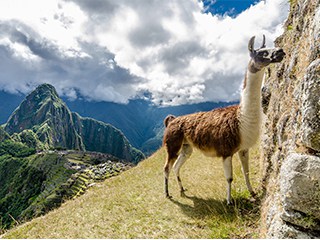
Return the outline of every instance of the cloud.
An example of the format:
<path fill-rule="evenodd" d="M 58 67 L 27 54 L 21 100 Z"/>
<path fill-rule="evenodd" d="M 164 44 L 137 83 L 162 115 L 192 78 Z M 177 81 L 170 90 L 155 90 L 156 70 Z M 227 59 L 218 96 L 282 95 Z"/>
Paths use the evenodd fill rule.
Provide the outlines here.
<path fill-rule="evenodd" d="M 0 70 L 0 88 L 12 92 L 28 92 L 34 89 L 38 85 L 44 82 L 53 84 L 59 92 L 71 98 L 76 98 L 78 93 L 90 100 L 111 101 L 126 103 L 135 91 L 134 84 L 139 78 L 135 76 L 131 76 L 127 69 L 120 68 L 114 62 L 114 54 L 110 53 L 107 49 L 98 45 L 88 44 L 84 42 L 78 41 L 78 48 L 82 50 L 73 49 L 60 46 L 51 41 L 40 36 L 23 23 L 16 21 L 11 21 L 7 22 L 0 22 L 0 57 L 1 61 Z"/>
<path fill-rule="evenodd" d="M 248 60 L 247 43 L 251 36 L 257 35 L 257 42 L 261 41 L 261 35 L 266 34 L 268 46 L 273 46 L 273 41 L 282 31 L 282 25 L 288 12 L 288 0 L 268 0 L 260 2 L 233 18 L 226 16 L 219 16 L 206 13 L 201 3 L 193 0 L 173 0 L 169 1 L 149 0 L 97 0 L 93 1 L 77 0 L 34 0 L 26 1 L 25 0 L 0 1 L 0 88 L 12 92 L 28 92 L 38 84 L 45 82 L 53 84 L 59 93 L 74 99 L 80 95 L 90 100 L 119 102 L 124 103 L 129 99 L 148 92 L 156 104 L 173 105 L 206 101 L 231 101 L 238 100 L 240 87 Z"/>

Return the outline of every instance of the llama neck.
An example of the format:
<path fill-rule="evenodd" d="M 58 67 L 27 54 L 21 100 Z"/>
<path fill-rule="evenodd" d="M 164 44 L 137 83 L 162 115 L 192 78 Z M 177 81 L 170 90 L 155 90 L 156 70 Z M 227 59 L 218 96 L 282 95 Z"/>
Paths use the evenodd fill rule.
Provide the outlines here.
<path fill-rule="evenodd" d="M 241 144 L 241 148 L 245 149 L 250 147 L 255 144 L 258 138 L 260 133 L 261 117 L 261 87 L 264 75 L 264 70 L 259 70 L 257 69 L 253 70 L 249 65 L 248 69 L 246 73 L 246 78 L 244 84 L 244 88 L 242 92 L 240 106 L 240 124 Z"/>

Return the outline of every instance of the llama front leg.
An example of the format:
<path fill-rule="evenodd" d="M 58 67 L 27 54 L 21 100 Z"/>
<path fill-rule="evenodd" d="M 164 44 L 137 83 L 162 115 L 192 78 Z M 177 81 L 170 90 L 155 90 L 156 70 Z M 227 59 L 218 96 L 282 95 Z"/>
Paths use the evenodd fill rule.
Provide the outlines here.
<path fill-rule="evenodd" d="M 173 167 L 174 171 L 176 175 L 177 179 L 180 189 L 181 194 L 183 194 L 185 190 L 182 185 L 182 184 L 180 176 L 180 170 L 182 166 L 191 155 L 192 153 L 192 147 L 188 144 L 183 144 L 181 151 L 178 158 Z"/>
<path fill-rule="evenodd" d="M 231 186 L 233 179 L 232 161 L 232 156 L 230 156 L 223 159 L 223 161 L 224 173 L 228 184 L 227 189 L 227 203 L 229 206 L 232 202 L 231 201 Z"/>
<path fill-rule="evenodd" d="M 255 195 L 255 194 L 252 188 L 249 177 L 249 153 L 248 149 L 244 149 L 246 150 L 240 150 L 238 154 L 241 162 L 242 167 L 242 171 L 244 176 L 247 188 L 253 198 Z"/>

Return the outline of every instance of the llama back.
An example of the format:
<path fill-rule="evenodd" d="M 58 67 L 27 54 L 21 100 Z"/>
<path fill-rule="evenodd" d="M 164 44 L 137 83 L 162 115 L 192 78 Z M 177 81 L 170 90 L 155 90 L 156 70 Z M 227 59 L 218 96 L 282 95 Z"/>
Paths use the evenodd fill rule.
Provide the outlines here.
<path fill-rule="evenodd" d="M 185 142 L 201 150 L 205 155 L 224 157 L 230 154 L 230 152 L 234 153 L 239 150 L 240 143 L 239 130 L 239 121 L 237 116 L 240 106 L 236 105 L 224 108 L 220 108 L 207 112 L 201 112 L 178 117 L 168 116 L 164 121 L 167 128 L 164 135 L 163 144 L 166 145 L 179 145 Z"/>
<path fill-rule="evenodd" d="M 237 113 L 239 110 L 239 105 L 222 108 L 217 109 L 207 112 L 198 113 L 193 116 L 197 120 L 185 121 L 184 128 L 185 138 L 205 154 L 211 156 L 225 157 L 230 155 L 230 153 L 234 153 L 239 150 L 240 143 L 239 130 L 239 121 L 237 117 Z"/>

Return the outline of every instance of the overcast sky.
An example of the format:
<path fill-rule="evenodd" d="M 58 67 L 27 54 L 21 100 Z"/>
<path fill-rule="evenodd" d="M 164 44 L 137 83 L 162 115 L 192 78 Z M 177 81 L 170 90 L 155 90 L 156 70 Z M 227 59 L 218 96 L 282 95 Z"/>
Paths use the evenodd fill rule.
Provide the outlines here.
<path fill-rule="evenodd" d="M 90 100 L 126 103 L 129 99 L 148 94 L 156 104 L 169 104 L 174 105 L 207 101 L 233 101 L 239 99 L 239 91 L 248 60 L 247 44 L 250 37 L 256 35 L 256 44 L 260 46 L 263 33 L 267 38 L 267 45 L 273 46 L 273 40 L 283 32 L 283 24 L 288 14 L 289 0 L 270 0 L 262 1 L 250 6 L 247 1 L 243 1 L 243 8 L 232 8 L 232 1 L 238 5 L 242 1 L 218 0 L 204 0 L 205 4 L 196 0 L 27 0 L 0 0 L 0 89 L 13 93 L 28 93 L 41 83 L 52 83 L 61 95 L 74 99 L 81 96 Z"/>

